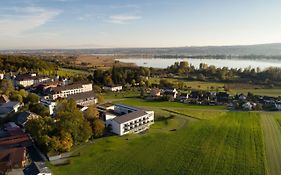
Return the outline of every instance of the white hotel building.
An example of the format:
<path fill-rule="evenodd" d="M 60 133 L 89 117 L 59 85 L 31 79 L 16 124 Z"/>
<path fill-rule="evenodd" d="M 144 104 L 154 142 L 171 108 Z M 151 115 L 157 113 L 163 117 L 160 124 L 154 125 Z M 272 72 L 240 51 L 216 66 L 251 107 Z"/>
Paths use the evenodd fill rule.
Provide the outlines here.
<path fill-rule="evenodd" d="M 24 87 L 27 87 L 41 83 L 48 82 L 52 80 L 51 78 L 44 76 L 38 76 L 37 74 L 33 73 L 31 74 L 21 74 L 16 76 L 15 80 L 15 84 L 18 86 L 20 85 Z"/>
<path fill-rule="evenodd" d="M 93 90 L 92 85 L 92 83 L 78 83 L 80 84 L 75 84 L 62 86 L 53 88 L 50 89 L 49 99 L 52 100 L 56 100 L 58 98 L 66 98 L 70 95 L 78 94 L 92 91 Z"/>
<path fill-rule="evenodd" d="M 139 133 L 149 129 L 150 125 L 154 124 L 154 111 L 148 111 L 141 109 L 124 105 L 117 104 L 117 105 L 107 104 L 98 106 L 98 108 L 102 115 L 107 127 L 111 127 L 113 133 L 115 133 L 121 136 L 126 134 L 133 133 Z"/>

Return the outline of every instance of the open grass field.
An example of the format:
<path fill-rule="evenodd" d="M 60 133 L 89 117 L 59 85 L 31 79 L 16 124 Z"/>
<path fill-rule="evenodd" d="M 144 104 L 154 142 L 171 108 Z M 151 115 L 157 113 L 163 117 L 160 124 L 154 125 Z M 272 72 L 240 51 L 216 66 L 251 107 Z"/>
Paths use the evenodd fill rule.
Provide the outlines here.
<path fill-rule="evenodd" d="M 98 55 L 81 55 L 76 59 L 75 63 L 77 64 L 86 63 L 90 64 L 94 67 L 97 68 L 101 68 L 108 69 L 112 67 L 113 65 L 120 66 L 137 66 L 133 63 L 125 63 L 114 60 L 119 58 L 121 57 L 111 55 L 101 56 L 103 55 L 96 56 Z"/>
<path fill-rule="evenodd" d="M 237 94 L 242 93 L 246 95 L 249 91 L 250 92 L 256 95 L 260 95 L 271 96 L 276 97 L 281 96 L 281 88 L 273 88 L 261 89 L 263 88 L 259 89 L 238 89 L 240 88 L 236 89 L 230 90 L 230 93 L 233 94 Z"/>
<path fill-rule="evenodd" d="M 130 97 L 132 98 L 126 98 L 119 101 L 114 102 L 128 105 L 144 107 L 151 107 L 166 108 L 178 108 L 195 109 L 206 109 L 208 110 L 213 109 L 222 110 L 226 108 L 223 106 L 211 106 L 193 105 L 176 102 L 160 101 L 162 102 L 152 101 L 147 101 L 140 98 Z"/>
<path fill-rule="evenodd" d="M 180 79 L 174 78 L 161 78 L 161 79 L 167 79 L 168 80 L 174 83 L 178 83 L 180 82 L 184 83 L 184 86 L 191 89 L 199 89 L 204 90 L 211 89 L 212 86 L 214 90 L 218 88 L 218 89 L 222 89 L 224 85 L 224 83 L 209 82 L 197 81 L 188 81 Z M 149 78 L 150 83 L 155 84 L 159 84 L 160 81 L 160 78 Z"/>
<path fill-rule="evenodd" d="M 227 112 L 213 111 L 212 116 L 207 113 L 200 113 L 200 110 L 193 110 L 192 115 L 206 118 L 211 117 L 207 120 L 190 120 L 190 118 L 182 115 L 156 122 L 147 133 L 139 135 L 131 135 L 120 137 L 115 136 L 98 139 L 95 144 L 91 144 L 86 146 L 80 150 L 81 156 L 72 158 L 70 165 L 51 167 L 55 175 L 89 174 L 93 174 L 97 175 L 102 174 L 120 174 L 133 175 L 140 174 L 144 175 L 163 174 L 195 174 L 202 175 L 214 174 L 218 175 L 221 174 L 226 175 L 230 174 L 245 175 L 249 174 L 254 175 L 265 174 L 264 160 L 265 160 L 263 140 L 259 113 L 237 112 Z M 175 109 L 182 108 L 176 105 Z M 156 104 L 155 108 L 160 109 Z M 171 129 L 176 129 L 176 131 L 171 131 Z M 188 111 L 181 111 L 187 113 Z"/>
<path fill-rule="evenodd" d="M 229 89 L 229 93 L 233 95 L 243 93 L 246 95 L 249 91 L 250 92 L 256 95 L 261 95 L 272 96 L 276 97 L 281 96 L 281 88 L 271 88 L 263 86 L 254 85 L 246 84 L 227 84 L 215 82 L 211 82 L 193 81 L 188 81 L 180 79 L 174 78 L 164 78 L 176 84 L 177 83 L 182 82 L 186 88 L 190 89 L 203 90 L 223 91 L 225 89 L 223 88 L 225 85 L 230 88 Z M 152 83 L 157 84 L 160 82 L 160 78 L 151 78 L 150 81 Z"/>
<path fill-rule="evenodd" d="M 86 71 L 81 70 L 71 69 L 64 68 L 60 68 L 57 72 L 58 75 L 64 77 L 73 77 L 81 75 L 88 75 L 91 73 Z"/>
<path fill-rule="evenodd" d="M 273 114 L 268 113 L 264 113 L 261 117 L 261 121 L 263 129 L 264 134 L 265 148 L 266 158 L 267 174 L 273 175 L 277 175 L 281 174 L 281 128 L 278 122 L 276 121 L 279 120 L 280 122 L 281 116 L 281 115 L 275 115 L 275 119 L 273 115 Z"/>

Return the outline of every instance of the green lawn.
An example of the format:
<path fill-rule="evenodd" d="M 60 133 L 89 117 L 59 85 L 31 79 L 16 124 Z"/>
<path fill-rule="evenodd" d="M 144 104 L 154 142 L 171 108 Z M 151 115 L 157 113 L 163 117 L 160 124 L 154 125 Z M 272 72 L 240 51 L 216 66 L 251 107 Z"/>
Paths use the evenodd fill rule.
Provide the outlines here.
<path fill-rule="evenodd" d="M 119 101 L 115 101 L 115 103 L 127 104 L 128 105 L 146 107 L 152 107 L 169 108 L 184 108 L 201 109 L 213 109 L 222 110 L 226 108 L 223 106 L 209 106 L 197 105 L 193 105 L 176 102 L 160 101 L 162 102 L 152 101 L 147 101 L 143 99 L 139 98 L 135 98 L 134 97 L 130 98 L 125 98 Z"/>
<path fill-rule="evenodd" d="M 271 96 L 276 97 L 281 96 L 281 88 L 272 88 L 274 89 L 267 88 L 269 89 L 235 89 L 230 91 L 231 94 L 237 94 L 242 93 L 246 95 L 249 91 L 250 92 L 256 95 L 260 95 Z"/>
<path fill-rule="evenodd" d="M 264 135 L 266 159 L 267 170 L 268 174 L 274 175 L 281 174 L 281 126 L 280 128 L 281 120 L 281 115 L 279 114 L 265 113 L 263 114 L 262 115 L 261 122 L 263 130 Z"/>
<path fill-rule="evenodd" d="M 214 174 L 218 175 L 221 174 L 226 175 L 230 174 L 245 175 L 249 174 L 254 175 L 265 174 L 264 159 L 264 148 L 259 113 L 229 112 L 222 114 L 218 111 L 217 118 L 214 112 L 209 120 L 199 120 L 183 124 L 184 117 L 178 117 L 158 122 L 144 135 L 130 135 L 122 137 L 115 136 L 99 139 L 94 144 L 86 146 L 80 150 L 81 156 L 77 157 L 71 159 L 71 164 L 65 166 L 51 167 L 55 175 L 90 174 L 100 175 L 120 174 L 133 175 L 140 174 L 144 175 L 163 174 L 195 174 L 202 175 Z M 207 118 L 209 114 L 198 114 L 203 115 Z M 169 130 L 177 127 L 176 131 Z M 181 104 L 176 105 L 178 108 Z M 192 115 L 196 115 L 195 111 Z"/>

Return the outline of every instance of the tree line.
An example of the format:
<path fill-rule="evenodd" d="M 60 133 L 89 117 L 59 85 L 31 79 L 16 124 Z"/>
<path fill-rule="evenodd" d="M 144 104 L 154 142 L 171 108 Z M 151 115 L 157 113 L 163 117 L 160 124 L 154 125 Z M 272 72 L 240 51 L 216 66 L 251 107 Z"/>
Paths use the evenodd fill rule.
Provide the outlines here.
<path fill-rule="evenodd" d="M 51 72 L 55 72 L 55 71 L 57 68 L 56 64 L 52 63 L 42 59 L 37 59 L 39 58 L 31 56 L 15 55 L 0 55 L 0 68 L 2 71 L 9 72 L 16 72 L 20 73 L 33 72 L 40 73 Z"/>
<path fill-rule="evenodd" d="M 59 104 L 56 110 L 54 117 L 45 116 L 40 118 L 31 120 L 27 122 L 26 127 L 26 131 L 32 135 L 36 142 L 43 151 L 50 154 L 55 153 L 60 153 L 70 151 L 73 146 L 76 145 L 87 142 L 92 138 L 100 137 L 104 134 L 105 130 L 105 126 L 103 121 L 98 118 L 99 114 L 95 106 L 91 106 L 84 112 L 82 112 L 78 109 L 74 100 L 70 99 L 71 100 L 62 100 Z"/>

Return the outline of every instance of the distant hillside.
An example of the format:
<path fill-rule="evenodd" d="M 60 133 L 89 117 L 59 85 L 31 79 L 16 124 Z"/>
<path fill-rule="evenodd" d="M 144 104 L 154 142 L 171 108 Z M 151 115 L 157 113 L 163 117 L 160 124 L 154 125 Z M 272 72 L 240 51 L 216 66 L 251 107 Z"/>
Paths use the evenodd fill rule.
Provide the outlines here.
<path fill-rule="evenodd" d="M 38 50 L 17 50 L 1 51 L 7 53 L 15 53 L 36 54 L 111 54 L 135 56 L 140 55 L 144 56 L 145 55 L 151 56 L 168 55 L 177 55 L 190 56 L 221 55 L 241 56 L 250 55 L 276 56 L 278 57 L 281 56 L 281 43 L 276 43 L 274 44 L 268 44 L 250 45 L 228 46 L 215 46 L 193 47 L 187 47 L 165 48 L 117 48 L 95 49 L 46 49 Z"/>

